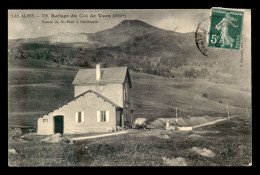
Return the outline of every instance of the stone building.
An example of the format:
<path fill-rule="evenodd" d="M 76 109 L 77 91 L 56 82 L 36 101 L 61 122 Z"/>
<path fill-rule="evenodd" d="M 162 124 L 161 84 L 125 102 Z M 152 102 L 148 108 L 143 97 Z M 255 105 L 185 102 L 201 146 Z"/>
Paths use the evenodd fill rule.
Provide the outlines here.
<path fill-rule="evenodd" d="M 72 83 L 74 86 L 74 99 L 50 112 L 38 119 L 38 128 L 37 133 L 40 135 L 47 135 L 57 133 L 71 133 L 105 132 L 115 131 L 118 125 L 119 127 L 130 126 L 132 123 L 132 111 L 130 101 L 130 91 L 132 87 L 129 71 L 127 67 L 100 68 L 100 64 L 96 64 L 96 69 L 79 69 Z"/>

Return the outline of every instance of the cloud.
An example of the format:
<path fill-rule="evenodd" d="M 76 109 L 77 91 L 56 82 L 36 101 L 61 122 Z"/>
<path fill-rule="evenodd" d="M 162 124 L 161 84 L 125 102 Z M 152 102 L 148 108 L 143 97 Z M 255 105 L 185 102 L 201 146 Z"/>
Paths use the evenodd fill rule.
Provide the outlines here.
<path fill-rule="evenodd" d="M 14 20 L 8 20 L 8 37 L 9 39 L 20 38 L 18 37 L 23 36 L 26 28 L 24 24 L 18 21 Z"/>
<path fill-rule="evenodd" d="M 160 28 L 177 32 L 184 33 L 195 31 L 197 26 L 196 26 L 197 24 L 192 21 L 185 19 L 181 19 L 173 17 L 169 17 L 164 19 L 163 19 L 156 23 L 156 26 Z"/>
<path fill-rule="evenodd" d="M 192 32 L 196 31 L 196 29 L 199 23 L 208 16 L 208 11 L 206 10 L 198 10 L 192 9 L 194 10 L 175 10 L 167 14 L 169 16 L 166 16 L 163 18 L 157 21 L 156 22 L 154 25 L 160 28 L 161 28 L 178 32 L 183 33 Z"/>
<path fill-rule="evenodd" d="M 108 19 L 96 18 L 92 20 L 98 20 L 98 24 L 43 24 L 41 14 L 43 11 L 41 10 L 18 10 L 16 11 L 10 11 L 8 23 L 8 35 L 9 39 L 26 38 L 30 38 L 43 36 L 52 35 L 59 32 L 69 32 L 76 33 L 80 32 L 91 33 L 107 29 L 113 27 L 126 18 L 114 18 Z M 98 14 L 126 14 L 127 19 L 138 19 L 148 23 L 152 25 L 163 29 L 170 30 L 182 33 L 190 32 L 195 31 L 198 24 L 209 12 L 206 10 L 193 10 L 189 9 L 183 10 L 184 9 L 170 10 L 155 10 L 151 9 L 149 10 L 45 10 L 44 13 L 51 15 L 52 14 L 91 14 L 89 13 Z M 39 18 L 11 18 L 11 14 L 24 14 L 23 13 L 33 14 L 41 17 Z M 84 20 L 88 19 L 78 17 L 77 20 Z M 53 20 L 51 17 L 49 20 Z"/>

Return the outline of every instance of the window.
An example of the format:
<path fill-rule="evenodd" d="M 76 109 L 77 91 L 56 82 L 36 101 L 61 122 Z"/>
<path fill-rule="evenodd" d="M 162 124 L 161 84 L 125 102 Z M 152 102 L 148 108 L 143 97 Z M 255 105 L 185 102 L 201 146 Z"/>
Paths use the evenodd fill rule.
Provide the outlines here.
<path fill-rule="evenodd" d="M 47 123 L 48 121 L 48 119 L 43 119 L 43 123 Z"/>
<path fill-rule="evenodd" d="M 80 123 L 84 122 L 84 112 L 82 111 L 78 111 L 80 112 L 76 112 L 75 117 L 75 123 Z"/>
<path fill-rule="evenodd" d="M 100 111 L 101 116 L 100 117 L 101 121 L 100 119 L 101 122 L 106 122 L 106 111 Z"/>
<path fill-rule="evenodd" d="M 109 122 L 109 111 L 97 111 L 97 122 Z"/>
<path fill-rule="evenodd" d="M 78 123 L 82 122 L 81 121 L 81 112 L 78 112 Z"/>

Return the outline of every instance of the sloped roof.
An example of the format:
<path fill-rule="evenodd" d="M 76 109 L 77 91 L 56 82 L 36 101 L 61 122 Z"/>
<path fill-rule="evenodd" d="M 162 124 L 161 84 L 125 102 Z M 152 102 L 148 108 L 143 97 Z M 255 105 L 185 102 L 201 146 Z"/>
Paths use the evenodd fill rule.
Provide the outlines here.
<path fill-rule="evenodd" d="M 128 77 L 130 86 L 131 88 L 131 82 L 129 73 L 127 67 L 113 67 L 111 68 L 101 68 L 101 78 L 98 82 L 96 79 L 96 69 L 79 69 L 72 83 L 73 84 L 81 85 L 82 84 L 100 84 L 119 83 L 124 83 L 126 74 Z"/>
<path fill-rule="evenodd" d="M 62 107 L 63 106 L 67 105 L 67 104 L 72 102 L 76 100 L 81 97 L 82 97 L 86 94 L 89 93 L 93 93 L 97 95 L 97 96 L 102 98 L 103 99 L 107 102 L 113 105 L 118 108 L 122 108 L 122 107 L 118 105 L 106 97 L 99 93 L 92 90 L 89 90 L 79 95 L 74 98 L 69 102 L 66 103 L 59 106 L 55 109 L 54 110 L 47 113 L 42 116 L 43 118 L 43 116 L 55 111 L 56 110 Z"/>

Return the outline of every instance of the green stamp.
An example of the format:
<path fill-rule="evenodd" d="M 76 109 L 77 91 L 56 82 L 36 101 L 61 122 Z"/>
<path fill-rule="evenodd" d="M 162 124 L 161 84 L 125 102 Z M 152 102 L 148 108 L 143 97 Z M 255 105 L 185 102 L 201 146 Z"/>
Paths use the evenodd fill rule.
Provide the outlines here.
<path fill-rule="evenodd" d="M 240 49 L 241 39 L 241 33 L 242 29 L 243 19 L 244 12 L 241 10 L 231 10 L 223 8 L 212 8 L 211 12 L 211 16 L 208 40 L 208 46 L 211 47 L 218 48 L 231 49 L 238 50 Z"/>

